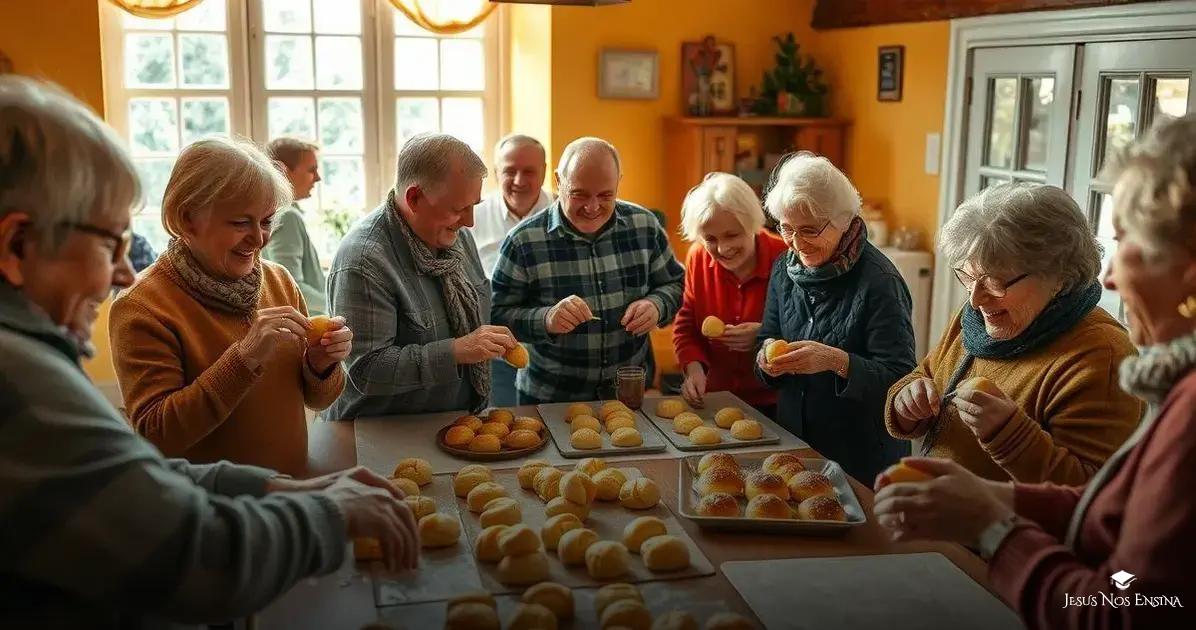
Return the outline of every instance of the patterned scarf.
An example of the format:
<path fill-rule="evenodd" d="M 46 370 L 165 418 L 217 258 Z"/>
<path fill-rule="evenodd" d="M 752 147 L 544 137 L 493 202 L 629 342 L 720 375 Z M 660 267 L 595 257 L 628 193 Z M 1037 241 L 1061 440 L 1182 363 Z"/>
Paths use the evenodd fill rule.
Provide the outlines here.
<path fill-rule="evenodd" d="M 807 267 L 800 262 L 800 257 L 790 249 L 787 255 L 786 265 L 788 276 L 797 285 L 812 285 L 830 281 L 850 271 L 861 257 L 867 238 L 866 226 L 860 217 L 855 217 L 841 238 L 835 251 L 827 262 L 817 267 Z"/>
<path fill-rule="evenodd" d="M 462 337 L 476 330 L 482 323 L 480 319 L 480 299 L 476 288 L 465 273 L 465 262 L 467 258 L 462 239 L 458 239 L 451 247 L 434 253 L 421 239 L 416 236 L 400 213 L 395 203 L 395 194 L 393 188 L 387 196 L 386 209 L 408 244 L 418 273 L 438 279 L 451 331 L 454 337 Z M 484 361 L 467 366 L 468 376 L 475 396 L 471 411 L 476 412 L 484 408 L 488 402 L 490 394 L 490 361 Z"/>
<path fill-rule="evenodd" d="M 225 280 L 216 278 L 204 270 L 182 238 L 174 238 L 170 242 L 163 257 L 165 264 L 163 268 L 165 273 L 195 299 L 205 306 L 221 311 L 239 315 L 250 316 L 256 309 L 262 292 L 263 276 L 260 255 L 256 260 L 252 271 L 244 277 L 234 280 Z"/>

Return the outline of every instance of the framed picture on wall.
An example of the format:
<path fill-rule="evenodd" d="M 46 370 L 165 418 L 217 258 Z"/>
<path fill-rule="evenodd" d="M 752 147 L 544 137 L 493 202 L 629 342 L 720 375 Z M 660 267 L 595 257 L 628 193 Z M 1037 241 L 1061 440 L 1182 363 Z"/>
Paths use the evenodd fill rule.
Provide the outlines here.
<path fill-rule="evenodd" d="M 878 52 L 878 101 L 902 101 L 904 53 L 904 46 L 881 46 Z"/>
<path fill-rule="evenodd" d="M 714 36 L 708 36 L 699 42 L 683 42 L 682 47 L 682 91 L 684 111 L 689 116 L 737 115 L 738 111 L 735 89 L 735 53 L 733 44 L 716 42 Z"/>
<path fill-rule="evenodd" d="M 654 99 L 659 97 L 659 57 L 657 51 L 616 49 L 603 49 L 600 54 L 599 81 L 598 92 L 600 98 L 613 99 Z"/>

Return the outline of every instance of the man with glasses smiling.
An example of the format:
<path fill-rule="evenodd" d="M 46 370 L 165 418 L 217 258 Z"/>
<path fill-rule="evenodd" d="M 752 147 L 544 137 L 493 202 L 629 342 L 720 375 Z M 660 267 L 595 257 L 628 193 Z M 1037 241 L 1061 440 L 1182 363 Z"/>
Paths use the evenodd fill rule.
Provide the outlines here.
<path fill-rule="evenodd" d="M 579 138 L 565 148 L 555 175 L 560 196 L 557 202 L 513 230 L 501 246 L 493 277 L 493 324 L 508 326 L 518 339 L 529 344 L 530 365 L 516 378 L 519 404 L 612 398 L 615 369 L 622 366 L 650 366 L 651 347 L 646 333 L 672 319 L 680 306 L 684 270 L 675 258 L 667 238 L 657 219 L 647 209 L 616 199 L 621 172 L 618 152 L 606 141 L 596 138 Z"/>

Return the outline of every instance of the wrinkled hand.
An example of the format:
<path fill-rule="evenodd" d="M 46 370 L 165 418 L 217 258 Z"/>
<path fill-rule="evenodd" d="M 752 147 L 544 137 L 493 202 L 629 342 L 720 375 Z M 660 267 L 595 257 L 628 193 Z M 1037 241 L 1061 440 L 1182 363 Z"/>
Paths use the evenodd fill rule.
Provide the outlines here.
<path fill-rule="evenodd" d="M 957 408 L 960 418 L 972 431 L 979 440 L 987 442 L 1001 430 L 1018 409 L 1017 404 L 1002 393 L 999 397 L 977 390 L 959 390 L 952 402 Z"/>
<path fill-rule="evenodd" d="M 325 492 L 337 505 L 346 522 L 347 532 L 351 538 L 368 537 L 377 539 L 383 551 L 383 560 L 389 570 L 396 571 L 417 568 L 419 559 L 419 541 L 417 525 L 413 514 L 406 502 L 400 499 L 396 491 L 366 485 L 347 477 L 342 477 L 332 484 Z"/>
<path fill-rule="evenodd" d="M 362 466 L 352 468 L 308 479 L 293 479 L 285 477 L 275 477 L 268 480 L 265 489 L 267 493 L 278 492 L 299 492 L 318 491 L 329 487 L 341 479 L 345 478 L 354 480 L 362 484 L 386 490 L 399 499 L 405 498 L 404 493 L 396 488 L 385 478 Z"/>
<path fill-rule="evenodd" d="M 902 428 L 907 431 L 912 431 L 920 422 L 937 416 L 941 408 L 941 397 L 936 385 L 932 379 L 926 378 L 920 378 L 913 381 L 906 386 L 894 397 L 893 408 Z"/>
<path fill-rule="evenodd" d="M 767 339 L 757 356 L 757 362 L 763 372 L 773 377 L 789 374 L 806 375 L 835 370 L 841 365 L 846 365 L 846 352 L 818 342 L 810 341 L 799 341 L 790 343 L 790 350 L 779 356 L 771 362 L 767 361 L 765 353 L 767 347 L 773 340 Z"/>
<path fill-rule="evenodd" d="M 723 335 L 712 339 L 712 343 L 720 344 L 733 351 L 746 352 L 752 351 L 757 343 L 757 336 L 762 323 L 756 322 L 745 322 L 739 324 L 726 326 Z"/>
<path fill-rule="evenodd" d="M 704 405 L 703 400 L 707 385 L 707 376 L 704 368 L 700 362 L 695 361 L 688 364 L 686 368 L 686 375 L 681 388 L 681 394 L 684 400 L 691 406 L 697 408 L 703 408 Z"/>
<path fill-rule="evenodd" d="M 453 340 L 452 347 L 452 352 L 455 363 L 459 365 L 467 365 L 480 363 L 501 357 L 508 350 L 516 346 L 517 342 L 509 329 L 502 326 L 482 325 L 472 332 L 462 337 Z"/>
<path fill-rule="evenodd" d="M 660 315 L 659 308 L 649 299 L 640 299 L 631 303 L 626 310 L 620 322 L 627 332 L 636 336 L 644 335 L 654 329 L 659 321 Z"/>
<path fill-rule="evenodd" d="M 951 460 L 910 457 L 902 459 L 907 465 L 937 476 L 929 481 L 890 484 L 879 488 L 875 497 L 873 512 L 879 524 L 887 530 L 894 542 L 918 539 L 939 540 L 975 545 L 981 534 L 988 526 L 1013 514 L 1013 495 L 1012 484 L 985 481 Z"/>
<path fill-rule="evenodd" d="M 282 306 L 257 310 L 246 334 L 236 345 L 242 359 L 254 371 L 267 361 L 277 348 L 303 340 L 306 345 L 306 332 L 310 326 L 308 319 L 292 306 Z"/>
<path fill-rule="evenodd" d="M 323 374 L 330 368 L 348 357 L 352 348 L 353 331 L 345 325 L 345 319 L 340 316 L 330 318 L 331 328 L 320 339 L 317 345 L 308 347 L 306 354 L 308 362 L 316 374 Z"/>
<path fill-rule="evenodd" d="M 590 320 L 593 316 L 591 309 L 584 299 L 576 295 L 570 295 L 559 302 L 548 311 L 545 320 L 547 332 L 553 335 L 567 334 L 582 324 Z"/>

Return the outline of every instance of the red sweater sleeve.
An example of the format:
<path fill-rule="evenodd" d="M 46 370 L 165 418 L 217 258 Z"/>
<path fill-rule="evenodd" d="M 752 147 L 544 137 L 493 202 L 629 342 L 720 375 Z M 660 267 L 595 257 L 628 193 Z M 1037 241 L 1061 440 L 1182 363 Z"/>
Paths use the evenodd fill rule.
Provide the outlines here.
<path fill-rule="evenodd" d="M 683 371 L 690 362 L 697 361 L 709 366 L 706 341 L 700 334 L 701 323 L 697 321 L 695 309 L 697 298 L 695 288 L 698 283 L 698 276 L 707 272 L 707 266 L 702 258 L 705 249 L 696 244 L 691 246 L 686 257 L 686 269 L 682 302 L 674 322 L 673 340 L 675 352 L 680 366 Z"/>
<path fill-rule="evenodd" d="M 1040 484 L 1014 484 L 1014 510 L 1020 517 L 1036 522 L 1046 533 L 1060 540 L 1065 538 L 1070 521 L 1083 490 L 1082 487 L 1063 486 L 1047 483 Z"/>

